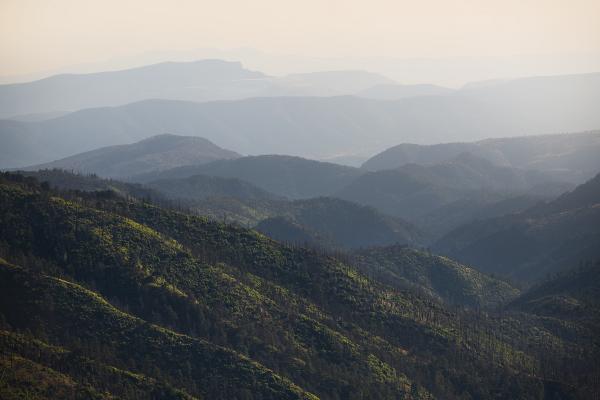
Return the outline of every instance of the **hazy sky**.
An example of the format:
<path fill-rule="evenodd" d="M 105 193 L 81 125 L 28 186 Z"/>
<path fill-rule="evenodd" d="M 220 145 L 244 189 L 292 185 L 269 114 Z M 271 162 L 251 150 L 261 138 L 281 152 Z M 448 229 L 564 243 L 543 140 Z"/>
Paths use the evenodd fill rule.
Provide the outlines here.
<path fill-rule="evenodd" d="M 526 55 L 600 54 L 600 0 L 449 0 L 445 1 L 419 0 L 404 1 L 394 0 L 343 1 L 321 0 L 249 0 L 245 1 L 217 0 L 176 0 L 164 1 L 142 0 L 0 0 L 0 76 L 25 75 L 83 63 L 91 63 L 153 51 L 197 49 L 202 47 L 225 48 L 251 47 L 270 53 L 318 57 L 370 57 L 413 58 L 487 57 Z"/>

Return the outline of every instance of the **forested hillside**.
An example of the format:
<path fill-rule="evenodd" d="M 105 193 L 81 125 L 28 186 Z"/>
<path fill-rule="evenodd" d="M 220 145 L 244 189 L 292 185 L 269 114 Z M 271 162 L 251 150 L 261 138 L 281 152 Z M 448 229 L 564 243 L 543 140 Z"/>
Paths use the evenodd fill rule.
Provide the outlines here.
<path fill-rule="evenodd" d="M 552 201 L 536 205 L 522 212 L 474 222 L 458 228 L 450 232 L 432 246 L 436 251 L 477 266 L 481 271 L 507 276 L 523 281 L 534 282 L 550 274 L 567 270 L 584 262 L 596 262 L 600 257 L 600 174 L 596 177 Z"/>
<path fill-rule="evenodd" d="M 501 306 L 518 296 L 519 290 L 508 283 L 484 274 L 471 267 L 459 263 L 448 258 L 436 255 L 423 250 L 418 250 L 404 246 L 397 245 L 386 247 L 374 247 L 354 252 L 355 264 L 359 270 L 373 279 L 400 289 L 412 289 L 440 299 L 450 304 L 471 307 L 491 308 Z"/>
<path fill-rule="evenodd" d="M 53 188 L 83 191 L 110 191 L 119 196 L 127 198 L 133 197 L 151 200 L 156 204 L 175 208 L 216 220 L 257 228 L 267 235 L 284 242 L 315 245 L 319 247 L 351 248 L 398 243 L 416 245 L 423 245 L 428 239 L 427 235 L 413 225 L 401 219 L 383 214 L 374 209 L 339 199 L 323 197 L 291 201 L 272 194 L 239 179 L 199 175 L 178 179 L 166 179 L 150 182 L 144 185 L 100 178 L 96 176 L 76 174 L 60 170 L 41 170 L 34 172 L 19 172 L 24 175 L 36 178 Z M 305 233 L 302 237 L 293 236 L 297 229 Z"/>
<path fill-rule="evenodd" d="M 566 320 L 560 327 L 532 314 L 508 311 L 501 315 L 452 307 L 443 300 L 382 284 L 357 270 L 344 256 L 279 244 L 252 230 L 208 220 L 108 192 L 58 192 L 19 175 L 3 174 L 0 186 L 0 235 L 1 279 L 2 365 L 13 366 L 2 375 L 0 393 L 50 399 L 63 392 L 84 398 L 130 397 L 243 399 L 318 398 L 326 399 L 467 398 L 588 398 L 596 389 L 598 338 L 589 340 L 592 326 Z"/>

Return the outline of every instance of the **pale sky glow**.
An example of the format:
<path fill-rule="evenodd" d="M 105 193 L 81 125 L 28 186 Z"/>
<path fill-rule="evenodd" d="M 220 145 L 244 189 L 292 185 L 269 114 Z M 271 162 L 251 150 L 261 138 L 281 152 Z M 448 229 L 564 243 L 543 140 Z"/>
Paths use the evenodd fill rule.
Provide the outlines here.
<path fill-rule="evenodd" d="M 381 57 L 404 58 L 485 57 L 525 55 L 566 55 L 575 53 L 600 54 L 600 0 L 512 0 L 394 1 L 390 0 L 344 1 L 221 0 L 217 1 L 87 0 L 0 0 L 0 76 L 22 75 L 153 51 L 249 47 L 272 53 L 319 57 Z"/>

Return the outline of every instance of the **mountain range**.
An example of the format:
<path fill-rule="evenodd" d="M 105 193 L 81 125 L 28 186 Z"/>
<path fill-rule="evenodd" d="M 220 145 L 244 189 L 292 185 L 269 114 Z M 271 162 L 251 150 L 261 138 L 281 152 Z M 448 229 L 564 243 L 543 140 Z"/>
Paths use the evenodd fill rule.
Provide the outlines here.
<path fill-rule="evenodd" d="M 257 83 L 262 86 L 261 82 L 266 76 L 261 73 L 244 69 L 240 63 L 217 60 L 201 60 L 195 62 L 179 63 L 169 62 L 145 66 L 126 70 L 101 72 L 89 74 L 62 74 L 31 82 L 0 85 L 0 117 L 4 118 L 26 114 L 35 114 L 62 111 L 74 111 L 86 108 L 116 106 L 142 100 L 158 98 L 203 101 L 227 98 L 227 92 L 234 91 L 251 93 Z"/>
<path fill-rule="evenodd" d="M 244 68 L 240 62 L 214 60 L 172 62 L 87 74 L 63 74 L 31 82 L 0 85 L 0 185 L 0 399 L 319 400 L 489 400 L 496 399 L 567 400 L 596 399 L 600 391 L 600 145 L 600 73 L 530 77 L 469 83 L 460 88 L 397 82 L 379 74 L 360 70 L 334 70 L 274 76 Z"/>
<path fill-rule="evenodd" d="M 506 207 L 500 207 L 507 212 L 518 211 L 522 207 L 544 198 L 552 198 L 571 187 L 556 181 L 550 176 L 540 172 L 499 166 L 469 153 L 463 153 L 454 159 L 438 164 L 424 165 L 406 164 L 399 168 L 365 173 L 335 193 L 335 196 L 379 209 L 385 213 L 410 220 L 435 236 L 443 233 L 468 221 L 482 216 L 487 212 L 493 213 L 495 204 L 503 203 Z M 514 198 L 530 199 L 523 201 L 509 201 Z"/>
<path fill-rule="evenodd" d="M 562 180 L 567 170 L 561 170 L 557 177 L 552 173 L 497 165 L 470 152 L 461 153 L 455 158 L 436 164 L 406 164 L 396 169 L 373 171 L 289 156 L 271 155 L 242 157 L 236 153 L 219 148 L 205 139 L 170 135 L 161 135 L 129 145 L 111 146 L 42 165 L 26 168 L 27 170 L 60 169 L 83 174 L 96 174 L 102 177 L 123 179 L 144 184 L 148 188 L 161 192 L 163 197 L 217 218 L 228 217 L 243 224 L 254 226 L 265 218 L 288 216 L 291 205 L 282 206 L 282 199 L 306 199 L 326 196 L 335 197 L 375 208 L 381 213 L 408 221 L 426 234 L 417 243 L 426 243 L 470 221 L 522 211 L 542 200 L 551 199 L 575 186 Z M 277 219 L 280 229 L 285 223 L 292 230 L 294 222 Z M 388 239 L 378 244 L 392 244 L 395 240 Z"/>
<path fill-rule="evenodd" d="M 167 133 L 204 137 L 218 145 L 243 154 L 286 154 L 318 159 L 378 152 L 402 142 L 428 144 L 455 141 L 471 141 L 485 138 L 597 129 L 600 122 L 595 106 L 600 99 L 600 73 L 562 76 L 526 78 L 467 88 L 449 94 L 411 97 L 386 101 L 347 96 L 329 97 L 269 97 L 199 103 L 173 100 L 145 100 L 123 105 L 84 109 L 51 119 L 39 121 L 0 120 L 1 168 L 17 167 L 48 162 L 105 146 L 131 143 L 154 135 Z M 7 104 L 16 103 L 9 90 Z"/>
<path fill-rule="evenodd" d="M 600 131 L 592 131 L 577 133 L 491 139 L 467 143 L 450 143 L 430 145 L 402 144 L 390 148 L 372 157 L 362 164 L 362 168 L 371 171 L 394 169 L 407 164 L 415 164 L 424 165 L 437 164 L 449 161 L 462 153 L 468 153 L 487 160 L 497 165 L 542 171 L 552 174 L 555 178 L 575 183 L 582 183 L 595 175 L 600 168 L 600 158 L 596 156 L 600 151 Z"/>
<path fill-rule="evenodd" d="M 392 80 L 380 75 L 364 71 L 330 71 L 292 74 L 280 77 L 272 77 L 257 71 L 251 71 L 244 68 L 241 63 L 214 59 L 189 62 L 166 62 L 129 69 L 85 74 L 62 74 L 31 82 L 0 85 L 0 118 L 23 119 L 48 119 L 60 112 L 74 111 L 89 108 L 117 106 L 139 101 L 151 99 L 183 100 L 200 102 L 222 100 L 233 100 L 254 97 L 285 96 L 329 96 L 350 95 L 377 85 L 394 84 Z"/>

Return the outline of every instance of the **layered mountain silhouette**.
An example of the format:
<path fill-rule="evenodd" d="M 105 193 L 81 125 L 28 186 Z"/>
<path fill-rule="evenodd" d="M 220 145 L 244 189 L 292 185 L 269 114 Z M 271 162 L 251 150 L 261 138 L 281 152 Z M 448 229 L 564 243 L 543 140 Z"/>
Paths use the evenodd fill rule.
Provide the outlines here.
<path fill-rule="evenodd" d="M 505 202 L 505 211 L 510 212 L 522 209 L 541 197 L 557 196 L 570 186 L 554 182 L 552 178 L 540 172 L 497 166 L 488 161 L 468 153 L 463 153 L 449 161 L 432 165 L 407 164 L 399 168 L 365 173 L 334 194 L 341 198 L 377 208 L 385 213 L 401 217 L 417 223 L 424 229 L 435 235 L 441 234 L 489 211 L 493 213 L 495 204 Z M 533 200 L 506 202 L 511 198 L 524 196 Z"/>
<path fill-rule="evenodd" d="M 217 60 L 203 60 L 199 61 L 179 63 L 169 62 L 145 66 L 132 69 L 85 74 L 68 74 L 58 75 L 32 82 L 0 85 L 0 117 L 5 118 L 15 115 L 61 111 L 74 111 L 86 108 L 120 105 L 137 101 L 156 98 L 201 101 L 230 98 L 229 93 L 234 91 L 233 98 L 243 97 L 244 91 L 251 93 L 255 91 L 254 85 L 266 86 L 260 81 L 267 76 L 261 73 L 244 69 L 240 63 Z"/>
<path fill-rule="evenodd" d="M 271 76 L 244 68 L 239 62 L 206 60 L 180 63 L 169 62 L 125 70 L 54 76 L 32 82 L 0 85 L 0 189 L 0 399 L 145 399 L 286 400 L 591 399 L 600 393 L 600 117 L 600 73 L 536 77 L 470 83 L 456 90 L 427 84 L 407 85 L 367 71 L 339 70 Z"/>
<path fill-rule="evenodd" d="M 129 143 L 166 132 L 183 135 L 204 137 L 223 147 L 245 154 L 288 154 L 320 159 L 342 154 L 375 153 L 402 142 L 426 144 L 456 141 L 469 141 L 492 137 L 590 130 L 600 126 L 600 120 L 595 105 L 600 101 L 600 74 L 579 75 L 520 79 L 482 88 L 464 89 L 450 95 L 412 97 L 393 101 L 384 101 L 345 96 L 339 97 L 284 97 L 256 98 L 233 101 L 198 103 L 162 100 L 151 100 L 115 107 L 87 109 L 49 120 L 36 122 L 0 121 L 1 167 L 17 167 L 50 161 L 103 146 Z"/>
<path fill-rule="evenodd" d="M 253 97 L 284 96 L 330 96 L 351 95 L 378 85 L 391 85 L 395 82 L 381 75 L 364 71 L 329 71 L 292 74 L 280 77 L 268 76 L 260 72 L 247 70 L 238 62 L 211 59 L 189 62 L 167 62 L 123 70 L 83 74 L 62 74 L 31 82 L 0 85 L 0 118 L 24 120 L 37 120 L 50 119 L 66 112 L 95 107 L 116 106 L 143 100 L 160 99 L 198 101 L 232 100 Z"/>
<path fill-rule="evenodd" d="M 235 153 L 220 148 L 201 138 L 162 135 L 130 145 L 108 147 L 27 169 L 60 169 L 83 174 L 96 174 L 103 177 L 122 178 L 144 184 L 167 198 L 193 208 L 198 212 L 217 218 L 229 218 L 251 227 L 268 218 L 285 216 L 290 217 L 291 204 L 283 205 L 281 199 L 305 199 L 326 196 L 339 198 L 375 208 L 383 214 L 410 221 L 423 231 L 427 240 L 438 238 L 451 230 L 474 220 L 494 217 L 521 211 L 543 200 L 552 198 L 572 188 L 570 184 L 561 182 L 550 173 L 498 166 L 471 153 L 462 153 L 450 161 L 427 165 L 408 164 L 396 169 L 371 172 L 361 169 L 289 156 L 272 155 L 241 157 Z M 396 242 L 389 237 L 384 241 L 376 244 L 390 244 Z M 281 226 L 284 221 L 278 218 L 277 223 Z"/>

